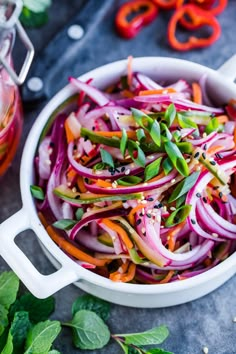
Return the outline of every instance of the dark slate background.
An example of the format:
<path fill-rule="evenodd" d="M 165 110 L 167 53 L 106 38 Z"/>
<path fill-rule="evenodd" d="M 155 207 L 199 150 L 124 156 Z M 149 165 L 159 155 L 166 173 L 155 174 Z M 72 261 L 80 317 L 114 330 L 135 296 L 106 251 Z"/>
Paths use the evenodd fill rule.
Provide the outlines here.
<path fill-rule="evenodd" d="M 38 113 L 53 94 L 67 83 L 68 76 L 81 74 L 100 65 L 116 60 L 123 59 L 129 55 L 138 56 L 168 56 L 190 60 L 216 69 L 236 52 L 236 4 L 235 0 L 231 0 L 226 10 L 219 18 L 222 28 L 221 39 L 210 48 L 183 53 L 176 52 L 169 48 L 166 39 L 166 26 L 171 13 L 163 11 L 156 20 L 142 31 L 137 37 L 129 41 L 119 38 L 116 34 L 113 27 L 114 14 L 120 2 L 109 0 L 59 0 L 54 0 L 49 13 L 49 22 L 41 29 L 28 30 L 29 35 L 35 45 L 36 53 L 35 61 L 29 77 L 36 75 L 42 78 L 44 82 L 44 91 L 39 94 L 45 98 L 44 102 L 28 102 L 32 98 L 25 87 L 22 92 L 25 102 L 24 132 L 17 155 L 12 165 L 0 182 L 1 204 L 0 215 L 1 222 L 21 208 L 21 201 L 19 185 L 19 169 L 22 150 L 25 139 Z M 112 333 L 120 333 L 142 331 L 161 324 L 165 324 L 169 327 L 170 335 L 163 347 L 177 354 L 201 354 L 203 346 L 207 346 L 210 354 L 236 354 L 236 324 L 232 320 L 236 315 L 236 300 L 235 295 L 236 277 L 234 277 L 223 286 L 209 295 L 190 303 L 169 308 L 161 309 L 141 309 L 129 308 L 113 305 L 109 322 Z M 53 267 L 41 251 L 34 234 L 29 231 L 22 233 L 19 237 L 19 243 L 29 257 L 42 273 L 48 274 L 54 271 Z M 72 285 L 56 293 L 56 309 L 53 318 L 65 321 L 70 319 L 71 303 L 83 292 Z M 55 347 L 64 354 L 73 354 L 79 351 L 73 348 L 70 331 L 65 328 L 56 342 Z M 85 36 L 79 41 L 68 39 L 67 32 L 68 25 L 76 23 L 82 25 L 85 30 Z M 106 354 L 122 352 L 118 345 L 112 342 L 105 348 L 98 351 L 91 351 L 91 354 L 100 353 Z M 15 53 L 17 59 L 23 53 L 22 49 L 17 43 Z M 8 269 L 6 263 L 0 258 L 0 271 Z"/>

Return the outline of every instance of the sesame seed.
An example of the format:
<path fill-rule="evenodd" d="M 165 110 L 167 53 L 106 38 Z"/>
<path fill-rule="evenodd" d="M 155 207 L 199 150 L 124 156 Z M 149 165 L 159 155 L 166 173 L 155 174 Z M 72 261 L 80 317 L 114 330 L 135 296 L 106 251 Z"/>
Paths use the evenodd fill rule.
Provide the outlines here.
<path fill-rule="evenodd" d="M 117 183 L 113 182 L 112 185 L 113 188 L 117 188 Z"/>
<path fill-rule="evenodd" d="M 210 164 L 214 166 L 215 164 L 216 166 L 216 163 L 213 159 L 212 161 L 211 159 Z"/>
<path fill-rule="evenodd" d="M 73 187 L 72 190 L 73 193 L 76 193 L 77 191 L 76 187 Z"/>
<path fill-rule="evenodd" d="M 219 192 L 219 198 L 222 198 L 223 197 L 223 193 L 221 192 Z"/>
<path fill-rule="evenodd" d="M 208 347 L 204 346 L 202 350 L 204 354 L 208 354 L 209 352 Z"/>
<path fill-rule="evenodd" d="M 124 166 L 121 168 L 121 172 L 124 172 L 125 171 L 125 167 Z"/>
<path fill-rule="evenodd" d="M 130 159 L 131 157 L 132 156 L 128 155 L 124 158 L 126 159 Z"/>
<path fill-rule="evenodd" d="M 204 150 L 206 151 L 207 149 L 207 144 L 204 144 L 203 149 Z"/>
<path fill-rule="evenodd" d="M 167 207 L 165 205 L 163 208 L 164 213 L 165 212 L 167 211 Z"/>
<path fill-rule="evenodd" d="M 96 175 L 100 175 L 104 172 L 102 171 L 96 170 L 95 173 Z"/>
<path fill-rule="evenodd" d="M 125 171 L 125 175 L 129 175 L 130 173 L 130 169 L 128 169 Z"/>
<path fill-rule="evenodd" d="M 206 155 L 207 154 L 203 153 L 202 154 L 203 159 L 206 159 Z"/>
<path fill-rule="evenodd" d="M 201 198 L 201 194 L 199 193 L 200 192 L 196 193 L 196 196 L 199 198 Z"/>
<path fill-rule="evenodd" d="M 205 131 L 203 134 L 203 138 L 207 137 L 207 133 Z"/>
<path fill-rule="evenodd" d="M 136 222 L 136 224 L 137 226 L 141 224 L 141 219 L 138 219 Z"/>
<path fill-rule="evenodd" d="M 149 160 L 151 160 L 155 157 L 152 155 L 151 155 L 147 156 L 148 161 Z"/>
<path fill-rule="evenodd" d="M 46 161 L 45 159 L 45 164 L 50 166 L 51 164 L 51 162 L 48 158 Z"/>
<path fill-rule="evenodd" d="M 173 207 L 170 207 L 171 212 L 172 211 L 175 211 L 176 209 L 176 208 L 172 206 Z"/>
<path fill-rule="evenodd" d="M 218 234 L 216 233 L 212 233 L 213 238 L 214 237 L 218 237 Z"/>
<path fill-rule="evenodd" d="M 194 224 L 196 224 L 196 221 L 193 219 L 191 219 L 191 223 Z"/>
<path fill-rule="evenodd" d="M 176 179 L 172 179 L 171 182 L 173 185 L 176 181 Z"/>
<path fill-rule="evenodd" d="M 155 209 L 159 209 L 163 206 L 162 203 L 158 203 L 160 204 L 154 206 Z"/>
<path fill-rule="evenodd" d="M 163 229 L 165 227 L 162 225 L 159 227 Z"/>
<path fill-rule="evenodd" d="M 144 235 L 146 231 L 144 227 L 142 227 L 141 231 Z"/>
<path fill-rule="evenodd" d="M 147 202 L 147 200 L 143 200 L 142 199 L 141 204 L 146 204 Z"/>
<path fill-rule="evenodd" d="M 152 201 L 155 200 L 151 197 L 148 197 L 147 200 L 148 201 Z"/>
<path fill-rule="evenodd" d="M 205 197 L 203 197 L 203 202 L 206 203 L 207 203 L 207 198 Z"/>
<path fill-rule="evenodd" d="M 144 184 L 143 182 L 143 186 L 147 186 L 149 184 L 145 182 Z"/>
<path fill-rule="evenodd" d="M 186 163 L 188 163 L 192 160 L 189 158 L 188 158 L 186 159 Z"/>
<path fill-rule="evenodd" d="M 158 223 L 162 222 L 161 221 L 161 216 L 160 215 L 156 215 L 155 218 Z"/>
<path fill-rule="evenodd" d="M 142 208 L 142 213 L 143 217 L 145 213 L 145 209 L 143 208 Z"/>
<path fill-rule="evenodd" d="M 149 213 L 148 213 L 145 215 L 149 218 L 151 218 L 151 214 Z"/>

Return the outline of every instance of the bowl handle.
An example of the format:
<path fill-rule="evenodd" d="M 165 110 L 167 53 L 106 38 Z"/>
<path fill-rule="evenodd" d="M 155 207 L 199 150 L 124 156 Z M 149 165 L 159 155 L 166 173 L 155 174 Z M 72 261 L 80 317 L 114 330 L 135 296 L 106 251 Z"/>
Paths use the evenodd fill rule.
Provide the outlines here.
<path fill-rule="evenodd" d="M 39 298 L 45 298 L 53 294 L 62 288 L 76 281 L 79 277 L 73 269 L 69 268 L 69 266 L 62 263 L 61 269 L 49 275 L 43 275 L 38 271 L 19 247 L 18 247 L 14 241 L 15 238 L 20 232 L 31 228 L 30 221 L 24 208 L 23 208 L 9 218 L 0 225 L 0 254 L 33 295 Z"/>
<path fill-rule="evenodd" d="M 230 81 L 234 82 L 236 78 L 236 54 L 234 55 L 226 61 L 223 65 L 218 68 L 218 72 L 219 72 L 229 79 Z"/>

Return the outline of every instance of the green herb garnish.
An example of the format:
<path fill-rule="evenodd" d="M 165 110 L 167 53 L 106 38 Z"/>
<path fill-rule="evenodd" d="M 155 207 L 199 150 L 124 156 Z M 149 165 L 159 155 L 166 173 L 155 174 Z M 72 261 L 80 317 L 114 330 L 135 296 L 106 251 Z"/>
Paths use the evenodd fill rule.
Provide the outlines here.
<path fill-rule="evenodd" d="M 137 130 L 136 133 L 138 141 L 141 142 L 145 140 L 146 140 L 146 136 L 144 131 L 145 130 L 141 128 Z"/>
<path fill-rule="evenodd" d="M 110 153 L 102 148 L 100 148 L 100 150 L 102 161 L 103 163 L 113 168 L 115 167 L 114 164 L 114 162 L 112 157 Z"/>
<path fill-rule="evenodd" d="M 57 221 L 52 224 L 53 226 L 54 227 L 58 229 L 65 230 L 69 230 L 73 228 L 73 226 L 75 226 L 77 222 L 77 221 L 70 219 L 62 219 Z"/>
<path fill-rule="evenodd" d="M 115 181 L 119 184 L 117 185 L 128 186 L 135 185 L 142 182 L 142 178 L 141 178 L 137 176 L 125 176 L 120 178 Z"/>
<path fill-rule="evenodd" d="M 189 169 L 188 165 L 183 156 L 177 145 L 170 141 L 166 142 L 165 142 L 164 146 L 167 154 L 174 166 L 181 175 L 185 176 L 189 175 Z"/>
<path fill-rule="evenodd" d="M 188 192 L 195 184 L 200 174 L 200 172 L 194 172 L 191 174 L 179 183 L 172 193 L 168 201 L 169 204 L 182 196 Z"/>
<path fill-rule="evenodd" d="M 177 209 L 173 212 L 171 214 L 167 219 L 165 223 L 166 228 L 167 227 L 171 227 L 176 225 L 182 222 L 186 219 L 189 214 L 191 210 L 191 205 L 187 205 L 189 204 L 182 206 L 181 207 Z"/>
<path fill-rule="evenodd" d="M 176 109 L 174 104 L 173 103 L 169 105 L 166 110 L 164 116 L 164 118 L 168 127 L 170 127 L 172 124 L 176 116 Z"/>
<path fill-rule="evenodd" d="M 127 134 L 125 129 L 123 127 L 122 132 L 122 137 L 120 143 L 120 149 L 123 156 L 124 158 L 126 150 L 127 146 L 128 139 Z"/>
<path fill-rule="evenodd" d="M 199 136 L 199 132 L 197 124 L 190 118 L 192 117 L 187 117 L 187 116 L 181 113 L 177 113 L 177 116 L 178 122 L 181 128 L 193 128 L 196 130 L 191 134 Z"/>
<path fill-rule="evenodd" d="M 142 149 L 141 149 L 137 143 L 131 140 L 129 140 L 128 143 L 128 151 L 130 156 L 134 162 L 138 165 L 142 167 L 145 167 L 146 162 L 146 158 L 144 153 Z"/>
<path fill-rule="evenodd" d="M 207 125 L 205 129 L 206 134 L 210 134 L 210 133 L 215 131 L 217 132 L 219 131 L 221 127 L 219 122 L 217 118 L 214 117 L 214 119 L 213 117 Z"/>
<path fill-rule="evenodd" d="M 83 208 L 78 208 L 75 213 L 76 220 L 79 221 L 80 221 L 84 213 L 84 212 Z"/>
<path fill-rule="evenodd" d="M 31 185 L 30 188 L 31 193 L 33 197 L 39 200 L 44 200 L 45 196 L 44 197 L 44 193 L 41 187 L 35 185 Z"/>
<path fill-rule="evenodd" d="M 160 167 L 162 159 L 162 157 L 160 157 L 158 158 L 147 166 L 146 167 L 144 173 L 144 181 L 147 181 L 151 179 L 156 176 L 159 172 Z"/>
<path fill-rule="evenodd" d="M 106 166 L 107 165 L 102 162 L 100 162 L 96 164 L 93 166 L 93 168 L 95 171 L 104 170 Z"/>
<path fill-rule="evenodd" d="M 170 159 L 168 158 L 169 157 L 165 158 L 162 165 L 165 175 L 167 175 L 172 171 L 174 167 Z"/>

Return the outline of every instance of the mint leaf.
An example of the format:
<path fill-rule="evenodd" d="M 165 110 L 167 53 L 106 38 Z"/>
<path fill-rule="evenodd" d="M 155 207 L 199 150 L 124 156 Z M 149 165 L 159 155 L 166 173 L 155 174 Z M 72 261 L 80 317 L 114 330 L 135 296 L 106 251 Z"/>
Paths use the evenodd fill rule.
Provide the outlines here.
<path fill-rule="evenodd" d="M 125 338 L 125 344 L 132 344 L 138 346 L 150 345 L 154 345 L 162 343 L 168 336 L 169 332 L 166 326 L 158 326 L 160 327 L 155 327 L 147 331 L 139 333 L 125 334 L 117 334 L 116 336 Z"/>
<path fill-rule="evenodd" d="M 32 328 L 28 333 L 26 341 L 25 353 L 23 354 L 42 354 L 47 353 L 50 349 L 53 342 L 58 335 L 61 329 L 61 326 L 59 321 L 54 321 L 46 320 L 48 321 L 40 322 L 33 327 Z"/>
<path fill-rule="evenodd" d="M 13 338 L 10 332 L 9 333 L 7 339 L 6 345 L 4 347 L 1 353 L 2 354 L 12 354 L 13 352 Z"/>
<path fill-rule="evenodd" d="M 77 348 L 91 350 L 103 348 L 108 342 L 110 338 L 110 332 L 107 326 L 99 316 L 95 313 L 91 311 L 85 310 L 81 310 L 76 312 L 71 322 L 64 325 L 67 325 L 73 328 L 73 340 L 74 344 Z"/>
<path fill-rule="evenodd" d="M 46 321 L 48 318 L 53 312 L 55 308 L 55 300 L 53 297 L 49 297 L 45 299 L 39 299 L 35 297 L 30 293 L 26 293 L 18 299 L 16 301 L 11 307 L 9 316 L 10 320 L 13 318 L 15 312 L 20 311 L 27 311 L 29 314 L 29 318 L 32 323 L 37 323 L 42 321 Z"/>
<path fill-rule="evenodd" d="M 2 305 L 0 303 L 0 336 L 2 335 L 5 329 L 8 325 L 8 312 L 6 308 Z"/>
<path fill-rule="evenodd" d="M 101 299 L 100 299 L 88 294 L 85 294 L 85 295 L 78 297 L 75 301 L 72 306 L 72 315 L 74 316 L 77 311 L 82 310 L 87 310 L 95 312 L 95 313 L 105 321 L 108 319 L 110 311 L 110 303 L 107 302 Z"/>
<path fill-rule="evenodd" d="M 15 302 L 19 286 L 19 280 L 15 273 L 11 271 L 7 272 L 3 272 L 0 276 L 0 304 L 4 306 L 7 310 L 9 308 L 11 304 Z"/>
<path fill-rule="evenodd" d="M 171 352 L 158 348 L 153 348 L 155 349 L 151 349 L 146 352 L 146 354 L 173 354 L 175 353 Z"/>
<path fill-rule="evenodd" d="M 15 313 L 11 326 L 9 331 L 12 337 L 13 345 L 14 349 L 14 353 L 19 353 L 19 354 L 23 352 L 23 348 L 25 340 L 27 336 L 27 334 L 31 326 L 28 313 L 24 311 L 20 311 Z"/>

